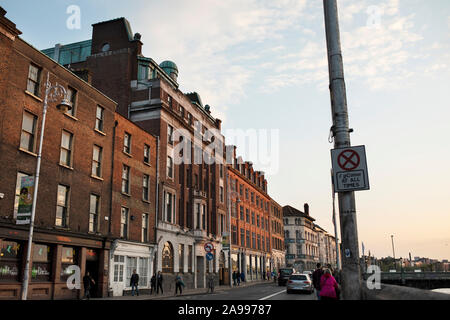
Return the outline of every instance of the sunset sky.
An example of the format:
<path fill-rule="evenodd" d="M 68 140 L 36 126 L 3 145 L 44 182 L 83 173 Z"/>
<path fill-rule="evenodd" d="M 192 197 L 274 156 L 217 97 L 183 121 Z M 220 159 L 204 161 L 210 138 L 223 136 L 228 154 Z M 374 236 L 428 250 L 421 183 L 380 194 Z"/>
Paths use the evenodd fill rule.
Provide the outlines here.
<path fill-rule="evenodd" d="M 130 22 L 133 31 L 142 34 L 143 54 L 157 61 L 173 60 L 179 68 L 178 81 L 183 92 L 197 91 L 205 104 L 211 105 L 212 114 L 223 120 L 223 129 L 256 129 L 279 130 L 279 152 L 273 155 L 278 161 L 278 170 L 271 175 L 255 154 L 244 158 L 254 162 L 255 168 L 268 172 L 269 194 L 282 205 L 290 205 L 302 210 L 305 201 L 310 205 L 310 213 L 323 228 L 333 234 L 330 174 L 332 145 L 328 141 L 329 130 L 332 125 L 322 1 L 315 0 L 244 0 L 168 0 L 160 1 L 62 0 L 56 1 L 4 0 L 0 3 L 8 12 L 6 16 L 23 32 L 22 38 L 39 49 L 90 39 L 93 23 L 125 16 Z M 391 234 L 394 234 L 396 257 L 421 256 L 439 259 L 450 259 L 450 105 L 449 101 L 450 77 L 450 0 L 338 0 L 342 44 L 350 123 L 352 144 L 366 146 L 371 190 L 356 192 L 359 241 L 364 243 L 366 250 L 379 257 L 392 255 Z M 65 24 L 70 15 L 66 11 L 70 5 L 78 5 L 81 11 L 81 29 L 69 29 Z M 243 146 L 238 145 L 238 153 L 243 154 Z"/>

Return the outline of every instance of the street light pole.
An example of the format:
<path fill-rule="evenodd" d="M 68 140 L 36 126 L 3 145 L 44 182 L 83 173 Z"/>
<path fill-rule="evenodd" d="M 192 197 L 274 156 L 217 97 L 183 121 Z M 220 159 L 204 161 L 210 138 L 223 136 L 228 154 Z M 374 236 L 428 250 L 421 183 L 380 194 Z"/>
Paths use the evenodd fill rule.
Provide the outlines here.
<path fill-rule="evenodd" d="M 337 0 L 323 0 L 328 55 L 329 69 L 330 91 L 332 111 L 333 125 L 332 130 L 335 144 L 334 148 L 345 148 L 351 146 L 350 139 L 350 135 L 345 84 L 340 39 L 337 5 Z M 342 267 L 341 273 L 343 298 L 346 300 L 361 300 L 361 279 L 359 263 L 359 250 L 356 217 L 356 210 L 354 192 L 340 192 L 338 196 L 339 200 L 339 209 L 341 228 L 341 236 L 343 248 Z"/>
<path fill-rule="evenodd" d="M 395 255 L 394 242 L 393 237 L 394 239 L 394 235 L 391 235 L 392 247 L 393 252 L 394 266 L 396 270 L 396 262 Z"/>
<path fill-rule="evenodd" d="M 49 78 L 49 73 L 48 71 L 45 90 L 45 94 L 42 119 L 40 136 L 35 178 L 31 217 L 30 220 L 30 226 L 26 261 L 22 286 L 22 300 L 27 300 L 28 289 L 30 268 L 30 262 L 34 228 L 34 223 L 36 211 L 37 198 L 39 182 L 41 162 L 46 116 L 48 107 L 48 102 L 56 101 L 57 96 L 63 95 L 62 102 L 56 107 L 63 112 L 71 109 L 71 104 L 67 99 L 67 92 L 65 88 L 57 83 L 55 85 L 51 85 Z"/>

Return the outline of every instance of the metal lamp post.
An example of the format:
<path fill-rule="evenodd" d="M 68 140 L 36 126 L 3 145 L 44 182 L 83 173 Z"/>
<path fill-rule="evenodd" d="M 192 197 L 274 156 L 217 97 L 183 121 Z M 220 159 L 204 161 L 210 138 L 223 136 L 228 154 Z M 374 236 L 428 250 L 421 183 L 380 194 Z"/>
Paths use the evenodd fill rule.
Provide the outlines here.
<path fill-rule="evenodd" d="M 394 235 L 391 235 L 392 247 L 393 252 L 394 266 L 396 270 L 396 262 L 395 255 L 394 242 L 393 237 L 394 239 Z"/>
<path fill-rule="evenodd" d="M 48 106 L 48 102 L 56 102 L 59 96 L 63 97 L 60 103 L 56 106 L 63 114 L 72 108 L 71 102 L 67 98 L 67 91 L 63 86 L 57 83 L 52 85 L 49 80 L 49 73 L 48 71 L 45 90 L 45 94 L 43 112 L 37 160 L 34 188 L 32 208 L 30 223 L 29 237 L 28 242 L 26 263 L 24 271 L 24 276 L 22 286 L 22 300 L 26 300 L 27 298 L 29 280 L 30 266 L 30 261 L 32 246 L 35 216 L 40 172 L 42 150 L 46 117 Z"/>

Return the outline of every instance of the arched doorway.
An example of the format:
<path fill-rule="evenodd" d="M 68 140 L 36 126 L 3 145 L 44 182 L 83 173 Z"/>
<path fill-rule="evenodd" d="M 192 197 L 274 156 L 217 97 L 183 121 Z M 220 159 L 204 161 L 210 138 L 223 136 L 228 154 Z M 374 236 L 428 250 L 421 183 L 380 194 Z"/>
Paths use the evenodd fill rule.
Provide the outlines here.
<path fill-rule="evenodd" d="M 170 242 L 166 242 L 162 250 L 162 273 L 173 273 L 174 271 L 174 252 L 172 244 Z"/>

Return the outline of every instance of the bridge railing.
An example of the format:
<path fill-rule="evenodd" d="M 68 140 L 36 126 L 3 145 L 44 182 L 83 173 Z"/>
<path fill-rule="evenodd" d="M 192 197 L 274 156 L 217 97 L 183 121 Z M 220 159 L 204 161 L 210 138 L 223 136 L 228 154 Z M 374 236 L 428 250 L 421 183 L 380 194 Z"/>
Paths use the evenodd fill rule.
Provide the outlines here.
<path fill-rule="evenodd" d="M 384 284 L 381 284 L 381 289 L 374 289 L 370 290 L 367 286 L 363 285 L 362 287 L 362 291 L 363 300 L 450 300 L 450 294 L 447 294 L 435 292 L 432 291 L 400 286 Z"/>

